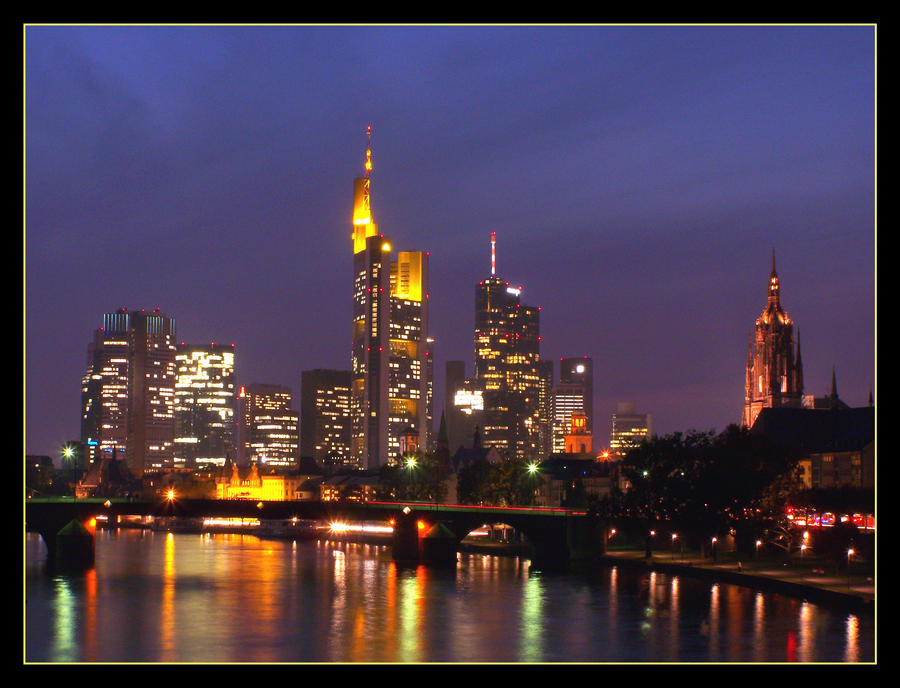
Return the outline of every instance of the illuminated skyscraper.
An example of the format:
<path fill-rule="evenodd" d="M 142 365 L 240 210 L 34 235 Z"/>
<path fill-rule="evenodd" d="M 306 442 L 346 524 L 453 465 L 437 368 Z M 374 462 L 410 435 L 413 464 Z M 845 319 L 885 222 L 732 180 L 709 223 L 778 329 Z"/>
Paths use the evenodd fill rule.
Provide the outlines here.
<path fill-rule="evenodd" d="M 780 305 L 780 284 L 775 268 L 775 257 L 773 248 L 771 270 L 768 285 L 767 305 L 755 324 L 748 347 L 745 381 L 745 399 L 741 425 L 752 427 L 761 408 L 801 407 L 803 396 L 803 378 L 799 339 L 795 349 L 793 337 L 793 322 Z"/>
<path fill-rule="evenodd" d="M 612 416 L 612 423 L 609 448 L 610 454 L 621 458 L 630 448 L 638 446 L 644 439 L 649 439 L 652 431 L 650 414 L 637 412 L 635 403 L 630 402 L 620 402 L 617 406 L 617 411 Z"/>
<path fill-rule="evenodd" d="M 342 463 L 350 458 L 350 390 L 351 378 L 350 371 L 315 369 L 301 372 L 301 419 L 300 440 L 301 456 L 311 457 L 321 464 L 327 460 Z"/>
<path fill-rule="evenodd" d="M 187 345 L 182 342 L 177 346 L 176 357 L 174 467 L 190 469 L 224 465 L 233 448 L 234 424 L 234 345 L 209 344 L 205 345 Z"/>
<path fill-rule="evenodd" d="M 418 434 L 421 447 L 429 446 L 431 430 L 432 364 L 427 360 L 431 355 L 428 333 L 428 252 L 400 251 L 393 262 L 389 258 L 392 248 L 390 240 L 379 232 L 373 216 L 370 197 L 371 149 L 371 127 L 368 127 L 364 175 L 354 180 L 353 230 L 354 270 L 350 413 L 351 419 L 350 455 L 361 469 L 375 469 L 400 455 L 400 440 L 410 427 Z"/>
<path fill-rule="evenodd" d="M 586 432 L 592 433 L 593 400 L 592 373 L 592 359 L 586 356 L 579 358 L 560 358 L 560 381 L 554 389 L 553 400 L 553 453 L 564 452 L 566 435 L 570 432 L 572 413 L 583 412 L 586 418 Z"/>
<path fill-rule="evenodd" d="M 500 453 L 512 457 L 530 459 L 542 458 L 541 410 L 541 399 L 545 376 L 540 367 L 539 307 L 525 306 L 520 299 L 522 287 L 514 287 L 496 275 L 496 235 L 492 233 L 492 253 L 491 276 L 477 284 L 475 300 L 475 379 L 484 384 L 484 426 L 481 433 L 482 445 L 495 447 Z"/>
<path fill-rule="evenodd" d="M 401 456 L 401 439 L 409 427 L 418 438 L 416 444 L 424 449 L 428 447 L 430 431 L 430 405 L 431 387 L 428 373 L 432 368 L 428 361 L 431 356 L 428 332 L 428 252 L 399 251 L 396 261 L 391 262 L 391 290 L 389 331 L 390 335 L 389 380 L 388 457 L 391 461 Z"/>
<path fill-rule="evenodd" d="M 235 411 L 237 427 L 237 441 L 238 465 L 244 466 L 258 463 L 281 468 L 291 468 L 298 462 L 299 436 L 299 414 L 292 409 L 292 394 L 290 388 L 281 385 L 263 384 L 253 384 L 240 388 L 236 397 Z"/>
<path fill-rule="evenodd" d="M 151 313 L 123 309 L 103 315 L 103 327 L 95 331 L 88 353 L 88 366 L 82 382 L 82 440 L 87 448 L 88 460 L 92 463 L 103 455 L 111 458 L 114 450 L 120 460 L 124 458 L 129 469 L 135 476 L 141 476 L 145 471 L 172 468 L 174 456 L 175 321 L 157 309 Z"/>

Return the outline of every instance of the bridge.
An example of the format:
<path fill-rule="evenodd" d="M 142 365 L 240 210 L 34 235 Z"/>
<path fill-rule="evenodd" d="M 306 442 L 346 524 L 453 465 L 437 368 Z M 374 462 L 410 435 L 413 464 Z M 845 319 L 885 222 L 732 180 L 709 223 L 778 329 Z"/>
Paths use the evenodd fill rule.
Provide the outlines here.
<path fill-rule="evenodd" d="M 93 535 L 97 517 L 104 516 L 112 523 L 117 516 L 255 518 L 261 520 L 283 521 L 294 518 L 327 522 L 366 522 L 379 521 L 393 524 L 392 553 L 394 560 L 438 563 L 456 561 L 456 552 L 460 542 L 468 533 L 486 523 L 504 523 L 515 528 L 524 535 L 534 550 L 533 563 L 540 568 L 560 567 L 575 559 L 587 558 L 604 553 L 606 526 L 583 511 L 541 507 L 492 507 L 411 502 L 258 501 L 248 500 L 87 498 L 68 498 L 27 498 L 25 505 L 25 525 L 27 531 L 40 533 L 52 559 L 64 551 L 62 537 L 72 531 L 60 533 L 74 520 L 81 524 L 82 548 L 93 547 Z"/>

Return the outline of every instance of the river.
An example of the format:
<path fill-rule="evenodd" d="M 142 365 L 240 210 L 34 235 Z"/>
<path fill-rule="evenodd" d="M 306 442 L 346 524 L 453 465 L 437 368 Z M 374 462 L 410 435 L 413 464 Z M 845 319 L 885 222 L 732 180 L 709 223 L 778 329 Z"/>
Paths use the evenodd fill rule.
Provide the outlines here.
<path fill-rule="evenodd" d="M 686 577 L 611 566 L 579 572 L 556 573 L 533 571 L 525 558 L 461 554 L 455 569 L 398 566 L 385 546 L 315 541 L 268 540 L 248 535 L 179 534 L 125 529 L 97 531 L 94 568 L 76 574 L 55 571 L 47 565 L 46 549 L 38 535 L 25 534 L 25 662 L 30 663 L 103 663 L 472 662 L 874 662 L 874 616 L 832 609 L 779 594 Z"/>

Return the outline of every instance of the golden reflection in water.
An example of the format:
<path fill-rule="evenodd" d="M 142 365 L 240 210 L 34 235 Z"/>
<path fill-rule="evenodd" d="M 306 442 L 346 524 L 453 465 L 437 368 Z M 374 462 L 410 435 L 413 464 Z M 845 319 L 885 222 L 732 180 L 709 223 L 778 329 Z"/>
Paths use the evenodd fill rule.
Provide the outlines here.
<path fill-rule="evenodd" d="M 166 536 L 164 548 L 163 579 L 160 634 L 161 638 L 161 661 L 170 662 L 175 660 L 175 619 L 174 606 L 175 584 L 175 553 L 174 534 L 170 532 Z"/>
<path fill-rule="evenodd" d="M 97 575 L 95 567 L 86 572 L 85 583 L 85 598 L 84 613 L 85 617 L 84 640 L 85 661 L 97 661 Z"/>
<path fill-rule="evenodd" d="M 607 626 L 607 638 L 609 643 L 611 656 L 618 656 L 618 640 L 619 636 L 618 627 L 618 598 L 619 594 L 618 585 L 618 568 L 614 566 L 609 571 L 609 602 Z"/>
<path fill-rule="evenodd" d="M 807 602 L 803 602 L 800 609 L 799 620 L 799 645 L 797 649 L 799 662 L 807 662 L 811 660 L 812 649 L 815 641 L 815 632 L 813 620 L 814 611 L 811 605 Z"/>
<path fill-rule="evenodd" d="M 334 549 L 332 544 L 326 544 L 324 547 L 326 555 L 330 555 L 333 562 L 333 571 L 332 578 L 333 590 L 331 601 L 330 620 L 331 618 L 329 646 L 334 651 L 339 651 L 343 646 L 343 623 L 345 616 L 347 604 L 347 591 L 345 578 L 346 570 L 345 553 L 338 549 Z"/>
<path fill-rule="evenodd" d="M 709 628 L 708 629 L 709 637 L 710 659 L 714 660 L 719 658 L 719 637 L 720 615 L 720 586 L 714 583 L 711 588 L 710 597 Z"/>
<path fill-rule="evenodd" d="M 669 631 L 667 641 L 671 660 L 677 661 L 680 655 L 679 642 L 679 588 L 680 584 L 678 576 L 673 576 L 671 580 L 669 595 Z"/>
<path fill-rule="evenodd" d="M 395 632 L 397 613 L 396 601 L 397 597 L 397 567 L 396 562 L 391 561 L 387 569 L 387 577 L 385 589 L 385 656 L 389 658 L 395 657 L 397 649 L 396 644 L 396 632 Z"/>
<path fill-rule="evenodd" d="M 400 622 L 399 637 L 399 653 L 398 660 L 402 662 L 414 662 L 419 661 L 420 654 L 419 639 L 419 611 L 422 602 L 419 598 L 421 588 L 424 584 L 425 575 L 425 567 L 419 565 L 413 573 L 409 573 L 401 579 L 399 587 L 399 618 Z"/>
<path fill-rule="evenodd" d="M 56 615 L 54 628 L 53 649 L 52 656 L 56 662 L 66 662 L 77 661 L 77 648 L 74 637 L 74 630 L 76 626 L 75 619 L 74 600 L 67 578 L 60 576 L 55 579 L 56 603 Z"/>
<path fill-rule="evenodd" d="M 541 578 L 531 578 L 525 583 L 522 601 L 519 635 L 520 640 L 519 661 L 526 662 L 536 662 L 541 661 L 543 654 L 543 612 L 544 592 Z"/>
<path fill-rule="evenodd" d="M 743 648 L 741 642 L 743 626 L 743 619 L 744 601 L 742 598 L 748 591 L 744 588 L 736 586 L 729 586 L 727 591 L 726 610 L 728 626 L 727 636 L 730 642 L 728 651 L 730 659 L 735 660 L 740 659 Z"/>
<path fill-rule="evenodd" d="M 846 626 L 846 645 L 844 661 L 849 662 L 859 662 L 859 649 L 858 645 L 859 639 L 859 618 L 855 615 L 848 615 Z"/>
<path fill-rule="evenodd" d="M 763 592 L 757 592 L 755 596 L 754 605 L 753 632 L 753 652 L 755 661 L 763 661 L 766 656 L 764 605 L 765 603 Z"/>

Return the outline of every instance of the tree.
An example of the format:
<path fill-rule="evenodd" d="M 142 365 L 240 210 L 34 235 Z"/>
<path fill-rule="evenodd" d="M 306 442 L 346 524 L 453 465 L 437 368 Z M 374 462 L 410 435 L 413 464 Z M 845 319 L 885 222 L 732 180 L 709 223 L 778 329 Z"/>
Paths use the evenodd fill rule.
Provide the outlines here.
<path fill-rule="evenodd" d="M 713 431 L 677 433 L 651 439 L 627 453 L 623 460 L 623 469 L 633 488 L 616 498 L 621 515 L 648 521 L 669 521 L 674 528 L 687 531 L 705 540 L 715 534 L 734 530 L 740 546 L 746 547 L 767 528 L 780 513 L 788 496 L 796 486 L 796 455 L 788 448 L 765 436 L 752 434 L 746 429 L 731 424 L 716 436 Z M 603 507 L 610 510 L 614 502 L 611 498 Z"/>

